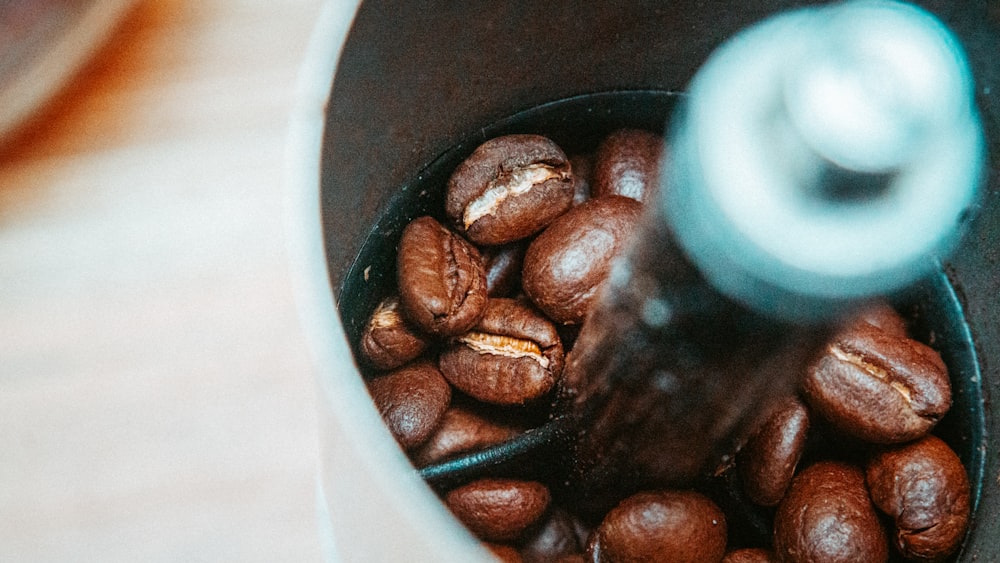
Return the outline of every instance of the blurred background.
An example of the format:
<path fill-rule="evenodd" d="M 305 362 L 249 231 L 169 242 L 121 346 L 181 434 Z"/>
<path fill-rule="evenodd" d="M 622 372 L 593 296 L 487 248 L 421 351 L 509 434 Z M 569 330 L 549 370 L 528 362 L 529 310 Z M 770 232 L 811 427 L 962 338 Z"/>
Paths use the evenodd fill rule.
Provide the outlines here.
<path fill-rule="evenodd" d="M 285 153 L 289 120 L 296 105 L 296 83 L 321 0 L 138 0 L 116 23 L 107 41 L 34 117 L 0 146 L 0 561 L 318 561 L 315 486 L 317 436 L 313 378 L 292 295 L 285 218 Z"/>

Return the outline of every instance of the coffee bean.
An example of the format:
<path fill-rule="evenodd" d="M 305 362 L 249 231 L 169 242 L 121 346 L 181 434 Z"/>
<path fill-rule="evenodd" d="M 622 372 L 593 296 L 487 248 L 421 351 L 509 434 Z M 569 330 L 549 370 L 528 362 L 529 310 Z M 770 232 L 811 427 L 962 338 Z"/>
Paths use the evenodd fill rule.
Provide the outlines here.
<path fill-rule="evenodd" d="M 489 297 L 513 297 L 520 289 L 521 271 L 527 244 L 512 243 L 505 245 L 485 248 L 482 252 L 486 277 L 487 293 Z"/>
<path fill-rule="evenodd" d="M 594 197 L 614 194 L 628 197 L 645 202 L 651 200 L 657 192 L 660 181 L 660 168 L 664 150 L 664 141 L 662 136 L 638 129 L 622 129 L 609 134 L 601 143 L 596 152 L 591 192 Z"/>
<path fill-rule="evenodd" d="M 474 481 L 448 492 L 445 496 L 445 503 L 455 516 L 472 532 L 482 540 L 493 542 L 508 542 L 516 540 L 530 526 L 538 521 L 543 515 L 548 507 L 551 497 L 547 487 L 539 482 L 508 479 L 487 478 Z"/>
<path fill-rule="evenodd" d="M 552 140 L 539 135 L 515 134 L 491 139 L 481 145 L 455 169 L 448 182 L 445 204 L 446 215 L 475 242 L 484 245 L 498 245 L 527 237 L 538 232 L 571 206 L 574 190 L 570 164 L 565 154 Z"/>
<path fill-rule="evenodd" d="M 361 350 L 365 358 L 376 368 L 386 370 L 395 369 L 419 357 L 428 347 L 428 340 L 410 326 L 401 313 L 398 296 L 394 295 L 386 298 L 380 303 L 366 324 L 361 336 Z"/>
<path fill-rule="evenodd" d="M 410 222 L 403 232 L 397 257 L 397 272 L 401 306 L 406 317 L 424 331 L 437 336 L 450 336 L 464 333 L 477 323 L 485 310 L 487 298 L 485 274 L 480 254 L 476 248 L 429 216 L 423 216 Z"/>
<path fill-rule="evenodd" d="M 465 407 L 453 405 L 445 412 L 433 434 L 418 448 L 411 452 L 411 460 L 416 466 L 421 467 L 464 453 L 494 445 L 510 439 L 523 432 L 525 428 L 493 419 L 480 412 L 475 412 Z"/>
<path fill-rule="evenodd" d="M 819 563 L 881 563 L 888 559 L 888 540 L 866 489 L 863 471 L 857 467 L 836 461 L 821 461 L 806 468 L 794 478 L 786 496 L 778 506 L 774 523 L 774 548 L 779 561 Z"/>
<path fill-rule="evenodd" d="M 789 398 L 781 403 L 775 411 L 763 422 L 740 451 L 736 460 L 745 492 L 756 503 L 763 506 L 776 506 L 785 493 L 804 450 L 809 427 L 809 415 L 805 406 L 796 398 Z"/>
<path fill-rule="evenodd" d="M 694 491 L 676 491 L 670 490 L 637 493 L 625 499 L 605 516 L 588 546 L 589 554 L 595 562 L 619 562 L 708 563 L 721 561 L 725 552 L 727 537 L 726 520 L 721 510 L 708 498 Z"/>
<path fill-rule="evenodd" d="M 642 207 L 637 201 L 621 196 L 607 196 L 587 201 L 571 209 L 556 220 L 529 245 L 524 261 L 522 280 L 524 290 L 536 305 L 552 319 L 560 323 L 577 324 L 583 321 L 601 285 L 608 276 L 613 259 L 620 253 L 639 220 Z"/>
<path fill-rule="evenodd" d="M 496 298 L 490 300 L 482 320 L 470 331 L 454 339 L 441 354 L 439 364 L 442 372 L 452 385 L 476 399 L 490 403 L 508 405 L 524 403 L 542 396 L 553 387 L 561 374 L 564 360 L 564 353 L 555 326 L 530 305 L 513 299 Z"/>
<path fill-rule="evenodd" d="M 768 550 L 760 548 L 744 548 L 728 552 L 723 559 L 721 563 L 778 563 L 777 556 L 772 552 Z"/>
<path fill-rule="evenodd" d="M 527 563 L 545 563 L 555 561 L 564 556 L 583 553 L 583 549 L 589 532 L 581 521 L 565 510 L 560 508 L 553 508 L 540 526 L 526 539 L 520 553 Z"/>
<path fill-rule="evenodd" d="M 865 441 L 882 444 L 906 442 L 926 434 L 951 407 L 951 390 L 946 367 L 938 354 L 926 345 L 908 338 L 896 336 L 867 323 L 855 323 L 834 337 L 817 362 L 808 369 L 802 384 L 802 391 L 810 407 L 842 432 Z"/>
<path fill-rule="evenodd" d="M 958 457 L 950 447 L 937 437 L 929 435 L 914 442 L 886 449 L 874 455 L 867 465 L 866 476 L 873 500 L 876 506 L 893 518 L 895 530 L 894 542 L 899 551 L 910 560 L 930 563 L 943 561 L 958 549 L 967 530 L 970 508 L 970 487 L 966 471 Z"/>
<path fill-rule="evenodd" d="M 424 442 L 435 429 L 451 401 L 451 388 L 438 369 L 432 362 L 422 361 L 374 378 L 369 383 L 369 391 L 383 419 L 397 441 L 405 449 L 410 449 Z"/>

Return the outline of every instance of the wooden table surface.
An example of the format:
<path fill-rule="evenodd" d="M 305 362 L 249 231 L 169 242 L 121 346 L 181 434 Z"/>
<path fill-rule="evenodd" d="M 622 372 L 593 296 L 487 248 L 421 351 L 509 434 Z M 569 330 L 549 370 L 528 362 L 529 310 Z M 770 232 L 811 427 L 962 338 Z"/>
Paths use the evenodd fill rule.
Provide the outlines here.
<path fill-rule="evenodd" d="M 294 302 L 282 207 L 288 122 L 295 106 L 295 84 L 321 0 L 145 0 L 132 12 L 109 44 L 14 144 L 0 153 L 0 561 L 319 561 L 315 491 L 317 435 L 313 373 Z"/>

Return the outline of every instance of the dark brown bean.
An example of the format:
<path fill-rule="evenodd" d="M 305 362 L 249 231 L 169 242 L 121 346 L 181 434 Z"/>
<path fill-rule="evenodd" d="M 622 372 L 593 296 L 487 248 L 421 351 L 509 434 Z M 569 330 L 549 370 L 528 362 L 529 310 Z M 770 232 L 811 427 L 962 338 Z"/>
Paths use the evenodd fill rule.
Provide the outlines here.
<path fill-rule="evenodd" d="M 530 481 L 486 478 L 475 481 L 455 489 L 445 495 L 445 503 L 452 512 L 470 531 L 483 540 L 493 542 L 508 542 L 516 540 L 530 526 L 538 521 L 546 511 L 551 498 L 548 488 L 541 483 Z"/>
<path fill-rule="evenodd" d="M 777 556 L 771 551 L 760 548 L 744 548 L 728 552 L 723 559 L 721 563 L 778 563 Z"/>
<path fill-rule="evenodd" d="M 492 419 L 483 414 L 458 405 L 453 405 L 445 412 L 433 434 L 418 448 L 411 452 L 411 460 L 416 466 L 421 467 L 464 453 L 494 445 L 510 439 L 524 431 L 525 428 Z"/>
<path fill-rule="evenodd" d="M 490 403 L 507 405 L 520 404 L 538 398 L 552 389 L 562 372 L 564 357 L 562 346 L 554 325 L 530 305 L 513 299 L 498 298 L 489 300 L 483 319 L 469 332 L 454 339 L 441 354 L 439 364 L 442 372 L 451 384 L 476 399 Z"/>
<path fill-rule="evenodd" d="M 929 563 L 944 561 L 958 549 L 967 530 L 970 510 L 970 487 L 966 471 L 958 457 L 948 445 L 932 434 L 905 445 L 886 449 L 874 455 L 867 465 L 866 476 L 874 503 L 894 519 L 895 533 L 894 542 L 899 551 L 910 560 Z"/>
<path fill-rule="evenodd" d="M 476 248 L 429 216 L 424 216 L 411 221 L 403 231 L 397 258 L 397 272 L 401 306 L 406 318 L 428 333 L 440 336 L 452 336 L 466 332 L 482 317 L 487 301 L 485 274 L 481 257 Z"/>
<path fill-rule="evenodd" d="M 896 336 L 867 323 L 854 323 L 846 330 L 835 336 L 817 362 L 808 369 L 802 384 L 802 392 L 811 408 L 843 433 L 870 442 L 884 444 L 904 442 L 925 435 L 951 407 L 951 390 L 946 367 L 938 354 L 926 345 L 908 338 Z"/>
<path fill-rule="evenodd" d="M 572 203 L 574 187 L 570 164 L 565 154 L 552 140 L 539 135 L 516 134 L 495 138 L 485 142 L 457 167 L 448 181 L 445 206 L 446 215 L 474 242 L 484 245 L 497 245 L 525 238 L 538 232 L 569 208 Z"/>
<path fill-rule="evenodd" d="M 387 426 L 400 445 L 406 450 L 422 444 L 434 431 L 450 403 L 451 397 L 451 388 L 436 366 L 432 362 L 422 361 L 372 379 L 369 383 L 369 389 L 375 403 Z"/>
<path fill-rule="evenodd" d="M 752 501 L 763 506 L 774 506 L 778 504 L 786 492 L 805 447 L 809 426 L 809 414 L 804 404 L 796 398 L 789 398 L 781 403 L 768 417 L 754 433 L 738 454 L 736 462 L 745 491 Z"/>
<path fill-rule="evenodd" d="M 482 253 L 486 275 L 487 293 L 490 297 L 512 297 L 519 291 L 520 285 L 522 264 L 527 245 L 520 243 L 513 243 L 505 245 L 483 249 Z"/>
<path fill-rule="evenodd" d="M 660 181 L 660 167 L 664 152 L 664 141 L 661 135 L 638 129 L 622 129 L 609 134 L 600 144 L 596 153 L 595 159 L 591 192 L 594 197 L 614 194 L 628 197 L 644 202 L 648 201 L 657 194 Z"/>
<path fill-rule="evenodd" d="M 573 208 L 555 221 L 530 244 L 525 257 L 522 278 L 523 288 L 535 304 L 552 319 L 560 323 L 577 324 L 582 322 L 610 270 L 613 259 L 620 253 L 639 220 L 642 208 L 640 202 L 621 196 L 607 196 L 589 200 Z"/>
<path fill-rule="evenodd" d="M 867 491 L 863 472 L 855 466 L 833 461 L 822 461 L 808 467 L 794 478 L 786 496 L 779 505 L 774 519 L 774 548 L 779 561 L 819 563 L 881 563 L 888 559 L 888 540 Z"/>
<path fill-rule="evenodd" d="M 583 553 L 586 540 L 589 533 L 582 522 L 567 511 L 560 508 L 550 510 L 542 525 L 527 538 L 521 550 L 521 554 L 524 560 L 529 563 L 545 563 L 555 561 L 564 556 Z"/>
<path fill-rule="evenodd" d="M 710 499 L 694 491 L 657 491 L 637 493 L 625 499 L 606 515 L 589 542 L 588 549 L 593 561 L 608 562 L 717 563 L 723 559 L 727 540 L 726 520 L 722 512 Z"/>
<path fill-rule="evenodd" d="M 395 369 L 419 357 L 428 348 L 428 340 L 409 325 L 401 313 L 398 296 L 394 295 L 386 298 L 379 304 L 366 324 L 361 337 L 361 351 L 365 358 L 376 368 L 386 370 Z"/>

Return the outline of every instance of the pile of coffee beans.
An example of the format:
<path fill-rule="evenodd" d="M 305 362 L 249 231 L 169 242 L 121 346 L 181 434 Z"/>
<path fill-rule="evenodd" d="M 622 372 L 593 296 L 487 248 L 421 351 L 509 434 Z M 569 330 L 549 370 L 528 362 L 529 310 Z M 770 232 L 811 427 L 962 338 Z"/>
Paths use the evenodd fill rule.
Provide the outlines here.
<path fill-rule="evenodd" d="M 970 514 L 970 484 L 957 454 L 931 432 L 952 405 L 948 372 L 937 351 L 909 337 L 904 318 L 882 303 L 842 325 L 801 378 L 800 391 L 773 410 L 726 463 L 687 490 L 639 490 L 602 515 L 575 513 L 571 498 L 554 498 L 554 483 L 511 477 L 485 476 L 440 492 L 443 503 L 503 561 L 879 562 L 895 558 L 924 562 L 945 561 L 961 547 Z M 456 168 L 447 183 L 443 213 L 415 218 L 403 229 L 396 258 L 397 287 L 371 314 L 358 344 L 364 362 L 377 373 L 368 381 L 370 392 L 390 431 L 418 468 L 508 440 L 547 419 L 575 336 L 611 267 L 659 186 L 659 170 L 668 156 L 662 136 L 638 129 L 622 129 L 609 134 L 592 153 L 567 155 L 555 142 L 541 135 L 511 134 L 487 140 Z"/>

